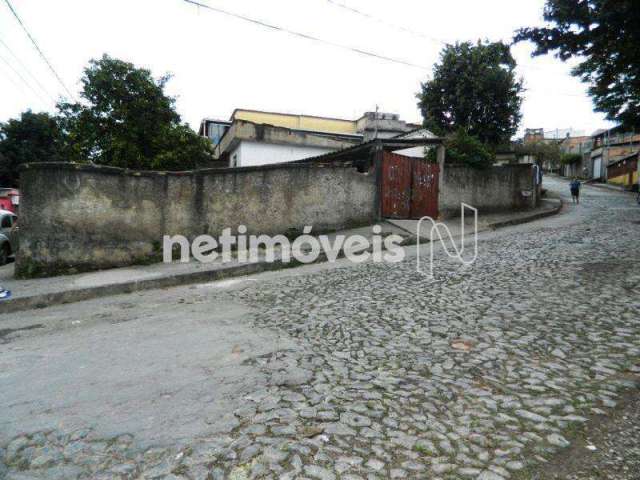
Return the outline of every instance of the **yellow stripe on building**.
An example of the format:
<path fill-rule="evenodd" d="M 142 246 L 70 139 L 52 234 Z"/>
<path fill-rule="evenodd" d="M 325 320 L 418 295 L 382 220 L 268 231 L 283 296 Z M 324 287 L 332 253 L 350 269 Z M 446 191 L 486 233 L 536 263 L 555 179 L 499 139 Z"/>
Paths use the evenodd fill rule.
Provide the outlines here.
<path fill-rule="evenodd" d="M 629 186 L 638 182 L 638 172 L 632 172 L 634 173 L 629 172 L 618 176 L 607 179 L 607 182 L 610 183 L 620 185 Z M 630 183 L 630 176 L 633 179 Z"/>
<path fill-rule="evenodd" d="M 233 114 L 232 119 L 242 120 L 258 124 L 264 124 L 293 129 L 330 133 L 345 134 L 357 134 L 357 122 L 349 120 L 301 115 L 266 112 L 238 109 Z"/>

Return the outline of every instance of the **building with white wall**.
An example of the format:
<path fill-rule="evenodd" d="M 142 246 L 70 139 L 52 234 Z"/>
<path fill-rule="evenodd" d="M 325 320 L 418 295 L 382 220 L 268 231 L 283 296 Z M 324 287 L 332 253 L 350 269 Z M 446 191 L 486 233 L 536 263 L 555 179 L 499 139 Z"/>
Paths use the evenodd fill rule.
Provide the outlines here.
<path fill-rule="evenodd" d="M 419 126 L 403 122 L 396 114 L 369 112 L 355 120 L 237 109 L 228 121 L 205 119 L 201 123 L 199 134 L 208 137 L 214 145 L 216 158 L 221 165 L 232 167 L 244 167 L 295 161 L 318 156 L 350 147 L 377 138 L 391 138 L 403 133 L 413 131 Z"/>
<path fill-rule="evenodd" d="M 424 128 L 420 128 L 404 134 L 399 135 L 393 138 L 402 139 L 418 140 L 427 139 L 433 139 L 438 138 L 432 132 Z M 395 151 L 395 153 L 414 158 L 425 158 L 430 147 L 420 146 Z"/>
<path fill-rule="evenodd" d="M 272 144 L 248 140 L 238 142 L 237 147 L 229 153 L 229 167 L 243 166 L 244 167 L 295 161 L 306 158 L 314 157 L 335 151 L 333 148 L 328 148 L 300 145 Z"/>

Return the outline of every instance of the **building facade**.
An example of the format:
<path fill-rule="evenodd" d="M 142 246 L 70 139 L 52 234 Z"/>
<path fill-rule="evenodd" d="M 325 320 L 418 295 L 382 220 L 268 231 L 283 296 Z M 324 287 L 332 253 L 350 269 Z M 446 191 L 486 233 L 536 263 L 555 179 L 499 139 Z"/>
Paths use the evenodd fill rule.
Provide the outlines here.
<path fill-rule="evenodd" d="M 244 167 L 295 161 L 317 156 L 343 149 L 377 138 L 391 138 L 418 129 L 419 125 L 407 123 L 394 114 L 378 112 L 368 112 L 356 120 L 240 109 L 236 109 L 228 121 L 205 119 L 201 122 L 199 134 L 210 139 L 214 146 L 216 162 L 219 166 L 232 167 Z"/>
<path fill-rule="evenodd" d="M 580 136 L 572 137 L 568 136 L 559 142 L 559 146 L 562 154 L 575 156 L 578 160 L 568 164 L 562 164 L 561 171 L 562 175 L 569 177 L 576 177 L 584 179 L 591 179 L 590 164 L 589 160 L 593 142 L 591 136 Z"/>
<path fill-rule="evenodd" d="M 610 163 L 607 168 L 607 182 L 614 184 L 630 189 L 638 189 L 639 171 L 638 172 L 639 160 L 640 153 L 637 152 L 621 158 Z"/>
<path fill-rule="evenodd" d="M 620 127 L 616 127 L 608 130 L 602 130 L 595 133 L 592 138 L 593 143 L 590 155 L 590 160 L 592 172 L 591 178 L 602 181 L 607 181 L 608 175 L 608 167 L 629 156 L 640 151 L 640 134 L 632 132 L 626 132 Z"/>

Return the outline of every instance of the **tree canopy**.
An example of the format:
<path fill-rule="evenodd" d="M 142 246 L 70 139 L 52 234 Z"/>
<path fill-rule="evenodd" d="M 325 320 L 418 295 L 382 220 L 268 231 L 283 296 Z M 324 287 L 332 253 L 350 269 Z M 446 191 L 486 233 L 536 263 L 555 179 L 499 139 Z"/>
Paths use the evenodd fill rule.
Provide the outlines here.
<path fill-rule="evenodd" d="M 91 61 L 82 78 L 81 102 L 59 104 L 61 125 L 68 139 L 67 159 L 75 161 L 90 161 L 101 164 L 136 169 L 160 169 L 183 170 L 190 169 L 210 158 L 211 148 L 210 142 L 200 137 L 180 122 L 180 117 L 175 109 L 175 99 L 166 95 L 164 89 L 170 77 L 166 76 L 155 79 L 149 70 L 135 67 L 133 64 L 104 55 L 101 59 Z"/>
<path fill-rule="evenodd" d="M 533 56 L 546 54 L 552 52 L 563 61 L 573 58 L 583 59 L 573 70 L 573 74 L 590 85 L 589 92 L 593 99 L 597 111 L 605 113 L 608 119 L 622 123 L 627 128 L 640 128 L 640 42 L 640 10 L 637 0 L 547 0 L 544 9 L 544 18 L 548 25 L 540 28 L 524 28 L 516 31 L 515 42 L 531 40 L 536 46 Z"/>
<path fill-rule="evenodd" d="M 566 165 L 576 164 L 582 161 L 583 157 L 581 154 L 577 153 L 563 153 L 560 158 L 560 162 L 561 164 Z"/>
<path fill-rule="evenodd" d="M 538 164 L 541 165 L 548 163 L 552 169 L 558 168 L 560 164 L 563 155 L 558 141 L 536 140 L 525 144 L 517 145 L 515 150 L 518 155 L 528 155 L 535 156 Z"/>
<path fill-rule="evenodd" d="M 167 95 L 164 90 L 170 76 L 155 79 L 149 70 L 135 67 L 133 64 L 104 55 L 101 59 L 91 61 L 81 80 L 82 86 L 80 102 L 59 102 L 57 115 L 27 111 L 17 118 L 0 125 L 0 186 L 17 186 L 19 164 L 46 161 L 60 161 L 89 162 L 126 168 L 148 170 L 183 170 L 192 169 L 211 160 L 212 148 L 210 140 L 199 136 L 183 123 L 175 109 L 175 99 Z"/>
<path fill-rule="evenodd" d="M 524 89 L 522 81 L 516 78 L 516 63 L 508 46 L 501 42 L 491 43 L 477 43 L 465 42 L 445 46 L 440 55 L 440 62 L 434 66 L 432 79 L 422 84 L 421 92 L 417 95 L 425 126 L 439 135 L 450 134 L 462 129 L 468 134 L 475 137 L 485 144 L 493 147 L 507 143 L 516 132 L 521 118 L 522 93 Z"/>
<path fill-rule="evenodd" d="M 64 158 L 62 153 L 64 139 L 56 118 L 46 113 L 34 113 L 29 110 L 21 114 L 20 119 L 12 119 L 5 123 L 0 124 L 0 186 L 8 186 L 13 187 L 17 186 L 19 176 L 18 172 L 19 166 L 23 163 L 53 161 L 60 161 Z"/>

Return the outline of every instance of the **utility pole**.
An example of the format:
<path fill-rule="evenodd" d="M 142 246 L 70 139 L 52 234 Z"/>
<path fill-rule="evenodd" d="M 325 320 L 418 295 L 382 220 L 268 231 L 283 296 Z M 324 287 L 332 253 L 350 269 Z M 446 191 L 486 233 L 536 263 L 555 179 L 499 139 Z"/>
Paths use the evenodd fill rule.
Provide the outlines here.
<path fill-rule="evenodd" d="M 378 135 L 378 117 L 379 107 L 376 103 L 374 125 L 375 125 L 374 136 L 374 140 L 377 139 Z"/>

